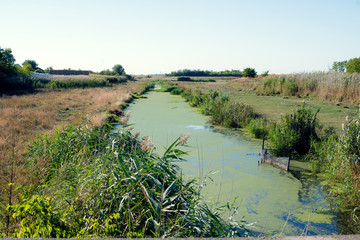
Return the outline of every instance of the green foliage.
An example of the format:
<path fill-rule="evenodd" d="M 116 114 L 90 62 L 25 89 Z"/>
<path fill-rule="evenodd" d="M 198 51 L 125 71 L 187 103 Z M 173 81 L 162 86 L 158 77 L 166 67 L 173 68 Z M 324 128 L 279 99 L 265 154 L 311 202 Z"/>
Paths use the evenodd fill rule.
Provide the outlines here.
<path fill-rule="evenodd" d="M 317 72 L 315 73 L 305 73 L 276 76 L 260 79 L 255 84 L 255 93 L 258 95 L 272 95 L 295 96 L 299 97 L 312 95 L 320 98 L 323 100 L 328 100 L 342 102 L 347 102 L 353 105 L 358 105 L 360 102 L 359 98 L 360 84 L 360 73 L 318 72 Z"/>
<path fill-rule="evenodd" d="M 22 66 L 26 69 L 27 69 L 32 72 L 34 72 L 37 68 L 38 70 L 38 65 L 36 61 L 34 60 L 25 60 L 22 64 Z"/>
<path fill-rule="evenodd" d="M 170 94 L 175 95 L 181 95 L 183 91 L 183 90 L 177 87 L 175 87 L 175 88 L 171 90 Z"/>
<path fill-rule="evenodd" d="M 67 224 L 63 220 L 61 215 L 57 211 L 53 209 L 53 204 L 50 199 L 43 196 L 34 195 L 31 199 L 22 204 L 11 206 L 7 208 L 12 214 L 13 219 L 20 222 L 21 227 L 19 229 L 16 233 L 16 238 L 64 238 L 72 236 L 66 234 L 71 231 L 71 226 Z"/>
<path fill-rule="evenodd" d="M 14 91 L 27 90 L 33 90 L 33 84 L 32 80 L 28 76 L 32 73 L 28 70 L 18 65 L 14 65 L 15 59 L 10 48 L 4 49 L 0 47 L 0 92 Z"/>
<path fill-rule="evenodd" d="M 12 51 L 10 48 L 6 48 L 4 49 L 0 47 L 0 83 L 3 84 L 2 82 L 7 78 L 12 76 L 16 76 L 16 70 L 14 66 L 15 59 L 13 55 L 12 56 Z"/>
<path fill-rule="evenodd" d="M 125 72 L 125 70 L 122 65 L 118 64 L 117 64 L 113 66 L 112 70 L 107 69 L 105 70 L 100 71 L 99 74 L 104 75 L 119 75 L 119 76 L 127 74 Z"/>
<path fill-rule="evenodd" d="M 255 138 L 261 139 L 264 138 L 262 137 L 267 138 L 268 134 L 269 134 L 269 130 L 271 126 L 269 122 L 266 119 L 262 118 L 254 118 L 256 119 L 252 119 L 249 124 L 249 128 L 251 133 Z"/>
<path fill-rule="evenodd" d="M 217 91 L 211 91 L 207 93 L 203 93 L 199 91 L 191 91 L 187 90 L 182 93 L 182 95 L 191 106 L 195 107 L 199 107 L 204 114 L 211 116 L 212 122 L 213 124 L 222 125 L 227 127 L 240 128 L 246 126 L 250 121 L 252 119 L 256 117 L 256 115 L 251 107 L 241 102 L 230 101 L 230 99 L 228 95 L 216 92 Z"/>
<path fill-rule="evenodd" d="M 318 125 L 317 113 L 320 111 L 313 113 L 310 108 L 302 106 L 301 108 L 294 110 L 291 114 L 287 114 L 281 117 L 280 123 L 273 126 L 270 130 L 269 134 L 270 146 L 274 149 L 274 153 L 278 156 L 289 156 L 289 154 L 295 154 L 304 155 L 308 153 L 311 145 L 311 140 L 317 140 L 318 136 L 316 132 L 316 128 Z"/>
<path fill-rule="evenodd" d="M 189 77 L 179 77 L 178 76 L 177 81 L 191 81 L 193 80 Z"/>
<path fill-rule="evenodd" d="M 181 144 L 178 138 L 161 156 L 152 152 L 152 148 L 147 140 L 140 141 L 124 128 L 118 133 L 110 133 L 104 129 L 95 128 L 89 124 L 83 124 L 78 126 L 68 126 L 58 131 L 53 135 L 44 135 L 29 147 L 28 160 L 34 176 L 41 184 L 25 194 L 22 203 L 9 207 L 12 214 L 12 221 L 16 221 L 12 236 L 17 237 L 57 238 L 61 237 L 74 238 L 94 237 L 99 238 L 118 237 L 122 238 L 139 237 L 223 237 L 240 236 L 246 233 L 245 229 L 238 223 L 224 221 L 220 216 L 223 207 L 212 209 L 200 199 L 195 180 L 184 180 L 175 162 L 181 161 L 184 152 L 178 148 Z M 37 169 L 37 164 L 40 160 L 48 163 L 46 168 Z M 236 210 L 233 205 L 227 204 L 228 210 L 233 214 Z"/>
<path fill-rule="evenodd" d="M 360 57 L 358 58 L 353 58 L 349 60 L 348 61 L 346 65 L 346 72 L 351 73 L 356 73 L 354 72 L 360 73 Z"/>
<path fill-rule="evenodd" d="M 341 207 L 345 212 L 351 212 L 349 221 L 352 222 L 351 224 L 359 226 L 360 209 L 358 207 L 360 204 L 360 197 L 359 193 L 360 189 L 360 123 L 359 125 L 360 118 L 352 120 L 347 119 L 343 124 L 339 139 L 331 136 L 320 142 L 314 142 L 313 140 L 308 158 L 311 162 L 314 171 L 322 173 L 328 184 L 333 197 L 336 198 Z"/>
<path fill-rule="evenodd" d="M 14 64 L 15 63 L 15 59 L 12 53 L 12 50 L 10 48 L 6 48 L 4 49 L 0 47 L 0 64 L 2 64 L 10 66 Z"/>
<path fill-rule="evenodd" d="M 254 92 L 258 95 L 268 95 L 266 96 L 280 94 L 284 96 L 295 96 L 298 92 L 299 88 L 298 90 L 297 80 L 291 77 L 288 77 L 283 76 L 279 77 L 272 77 L 264 79 L 258 86 Z"/>
<path fill-rule="evenodd" d="M 345 61 L 336 62 L 336 61 L 333 63 L 332 70 L 336 72 L 344 72 L 346 71 L 348 73 L 360 73 L 360 57 L 358 58 L 353 58 L 349 60 Z"/>
<path fill-rule="evenodd" d="M 122 65 L 118 64 L 114 65 L 112 69 L 115 74 L 118 75 L 124 75 L 125 73 L 125 71 Z"/>
<path fill-rule="evenodd" d="M 200 77 L 213 76 L 220 76 L 218 77 L 225 76 L 236 76 L 240 77 L 242 76 L 242 72 L 239 70 L 228 70 L 217 72 L 213 71 L 201 70 L 197 70 L 183 69 L 185 70 L 180 70 L 171 72 L 170 74 L 166 74 L 166 76 L 196 76 Z"/>
<path fill-rule="evenodd" d="M 346 61 L 335 62 L 337 61 L 333 62 L 332 69 L 333 71 L 338 72 L 344 72 L 346 71 L 346 67 L 348 62 Z"/>
<path fill-rule="evenodd" d="M 82 88 L 105 87 L 109 87 L 114 84 L 125 83 L 127 82 L 127 76 L 101 77 L 79 78 L 63 78 L 65 79 L 58 78 L 52 79 L 54 78 L 41 77 L 33 76 L 32 79 L 34 87 L 39 88 L 63 89 L 78 88 Z"/>
<path fill-rule="evenodd" d="M 193 79 L 189 77 L 178 77 L 177 81 L 181 81 L 194 82 L 216 82 L 216 80 L 212 79 Z"/>
<path fill-rule="evenodd" d="M 266 71 L 261 74 L 262 77 L 265 77 L 269 75 L 269 70 Z"/>
<path fill-rule="evenodd" d="M 257 74 L 254 68 L 245 68 L 242 73 L 243 75 L 243 77 L 248 77 L 252 78 L 256 77 Z"/>

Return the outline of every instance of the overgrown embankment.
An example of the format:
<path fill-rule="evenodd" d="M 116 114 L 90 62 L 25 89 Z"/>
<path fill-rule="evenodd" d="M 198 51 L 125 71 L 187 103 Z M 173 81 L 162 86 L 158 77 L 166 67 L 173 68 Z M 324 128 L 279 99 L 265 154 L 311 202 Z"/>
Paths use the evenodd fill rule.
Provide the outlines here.
<path fill-rule="evenodd" d="M 47 238 L 118 237 L 217 237 L 240 236 L 245 234 L 245 228 L 233 222 L 227 223 L 221 218 L 219 213 L 220 209 L 210 209 L 200 198 L 196 183 L 192 181 L 184 181 L 178 170 L 176 162 L 180 160 L 184 152 L 177 148 L 181 140 L 179 139 L 170 146 L 161 157 L 151 151 L 152 147 L 147 140 L 140 141 L 124 127 L 120 133 L 110 133 L 103 128 L 97 128 L 88 124 L 82 124 L 77 126 L 68 126 L 51 135 L 45 135 L 31 144 L 29 150 L 27 160 L 32 172 L 32 177 L 36 179 L 37 183 L 24 191 L 20 204 L 7 207 L 11 216 L 11 227 L 8 232 L 9 236 Z"/>
<path fill-rule="evenodd" d="M 7 221 L 6 206 L 17 203 L 22 193 L 19 188 L 21 185 L 25 187 L 33 184 L 30 177 L 32 173 L 29 169 L 26 163 L 26 159 L 27 149 L 32 140 L 39 134 L 50 134 L 61 127 L 70 124 L 78 124 L 85 118 L 95 126 L 100 127 L 110 119 L 117 118 L 124 114 L 121 110 L 131 98 L 132 93 L 141 92 L 147 87 L 147 83 L 141 82 L 131 82 L 126 84 L 119 84 L 110 88 L 95 88 L 60 90 L 53 90 L 39 91 L 38 93 L 16 96 L 2 96 L 0 99 L 0 217 L 1 227 L 5 227 Z"/>

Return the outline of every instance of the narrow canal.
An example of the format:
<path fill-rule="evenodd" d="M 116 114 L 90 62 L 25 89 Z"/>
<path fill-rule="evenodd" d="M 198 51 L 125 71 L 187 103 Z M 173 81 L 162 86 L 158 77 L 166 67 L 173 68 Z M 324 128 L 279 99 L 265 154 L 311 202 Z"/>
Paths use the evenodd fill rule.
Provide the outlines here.
<path fill-rule="evenodd" d="M 214 128 L 208 124 L 208 117 L 201 115 L 195 108 L 191 108 L 180 96 L 173 96 L 168 93 L 156 92 L 149 92 L 146 99 L 139 99 L 127 109 L 131 112 L 130 123 L 134 124 L 133 132 L 139 131 L 141 136 L 150 136 L 159 154 L 176 139 L 184 133 L 190 133 L 190 138 L 182 149 L 188 152 L 185 162 L 179 163 L 183 173 L 187 178 L 196 178 L 203 184 L 202 196 L 211 203 L 223 205 L 237 197 L 235 205 L 239 207 L 235 219 L 239 221 L 245 219 L 250 229 L 265 236 L 278 234 L 282 232 L 286 235 L 318 235 L 338 233 L 335 215 L 329 211 L 329 205 L 320 183 L 300 171 L 287 172 L 268 165 L 257 165 L 260 158 L 258 154 L 261 150 L 261 142 L 252 140 L 238 131 Z"/>

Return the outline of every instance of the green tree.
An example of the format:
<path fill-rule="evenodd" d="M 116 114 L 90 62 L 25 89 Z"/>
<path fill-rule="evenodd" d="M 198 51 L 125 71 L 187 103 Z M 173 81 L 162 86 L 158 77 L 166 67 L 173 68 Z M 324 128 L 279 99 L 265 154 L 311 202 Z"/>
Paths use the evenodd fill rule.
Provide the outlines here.
<path fill-rule="evenodd" d="M 269 75 L 269 70 L 266 71 L 261 74 L 262 77 L 265 77 Z"/>
<path fill-rule="evenodd" d="M 16 69 L 14 65 L 15 61 L 15 59 L 13 55 L 12 56 L 12 51 L 10 48 L 6 48 L 4 49 L 0 47 L 0 80 L 6 79 L 7 77 L 11 76 L 16 75 Z"/>
<path fill-rule="evenodd" d="M 358 58 L 353 58 L 348 61 L 346 65 L 346 72 L 352 73 L 356 72 L 360 73 L 360 57 Z"/>
<path fill-rule="evenodd" d="M 243 73 L 243 76 L 246 77 L 254 78 L 257 74 L 257 73 L 254 68 L 245 68 L 242 73 Z"/>
<path fill-rule="evenodd" d="M 115 65 L 114 65 L 112 69 L 115 74 L 118 75 L 125 75 L 125 71 L 123 67 L 121 66 L 123 65 L 117 64 Z"/>
<path fill-rule="evenodd" d="M 0 64 L 11 65 L 13 65 L 15 63 L 15 59 L 13 55 L 12 54 L 12 50 L 10 48 L 6 48 L 4 49 L 0 47 Z"/>
<path fill-rule="evenodd" d="M 332 69 L 333 71 L 338 72 L 344 72 L 346 71 L 346 67 L 348 62 L 347 61 L 343 61 L 337 62 L 335 61 L 333 64 Z"/>
<path fill-rule="evenodd" d="M 34 60 L 25 60 L 22 64 L 22 66 L 30 71 L 32 71 L 32 72 L 38 69 L 38 65 L 36 61 Z"/>

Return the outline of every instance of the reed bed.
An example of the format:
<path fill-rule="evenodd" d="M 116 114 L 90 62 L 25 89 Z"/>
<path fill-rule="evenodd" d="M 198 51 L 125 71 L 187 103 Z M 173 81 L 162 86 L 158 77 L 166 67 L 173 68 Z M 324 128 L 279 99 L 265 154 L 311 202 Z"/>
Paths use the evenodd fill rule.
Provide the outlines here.
<path fill-rule="evenodd" d="M 255 92 L 259 95 L 275 95 L 277 94 L 285 96 L 306 96 L 310 95 L 318 97 L 323 100 L 327 100 L 348 103 L 355 106 L 360 103 L 360 73 L 349 73 L 327 72 L 316 72 L 314 73 L 303 73 L 268 77 L 260 80 L 255 86 Z"/>
<path fill-rule="evenodd" d="M 211 208 L 201 200 L 195 181 L 184 181 L 175 162 L 181 161 L 184 152 L 177 147 L 182 144 L 180 138 L 173 143 L 161 156 L 154 154 L 150 147 L 143 147 L 147 140 L 138 140 L 136 135 L 132 135 L 125 127 L 118 133 L 110 133 L 104 128 L 97 128 L 86 122 L 77 126 L 69 125 L 51 135 L 44 135 L 29 146 L 28 164 L 37 183 L 34 187 L 25 191 L 20 204 L 10 206 L 11 220 L 16 222 L 9 231 L 9 235 L 18 237 L 45 238 L 120 237 L 124 238 L 137 237 L 221 237 L 242 236 L 246 234 L 246 230 L 242 225 L 232 221 L 227 222 L 220 217 L 221 208 Z M 232 213 L 236 213 L 236 209 L 228 202 L 227 209 Z M 39 168 L 39 162 L 46 162 L 45 166 Z"/>
<path fill-rule="evenodd" d="M 114 85 L 112 84 L 125 83 L 133 77 L 130 76 L 112 76 L 90 75 L 38 75 L 31 77 L 32 81 L 35 88 L 47 88 L 58 89 L 81 88 L 107 87 Z"/>

